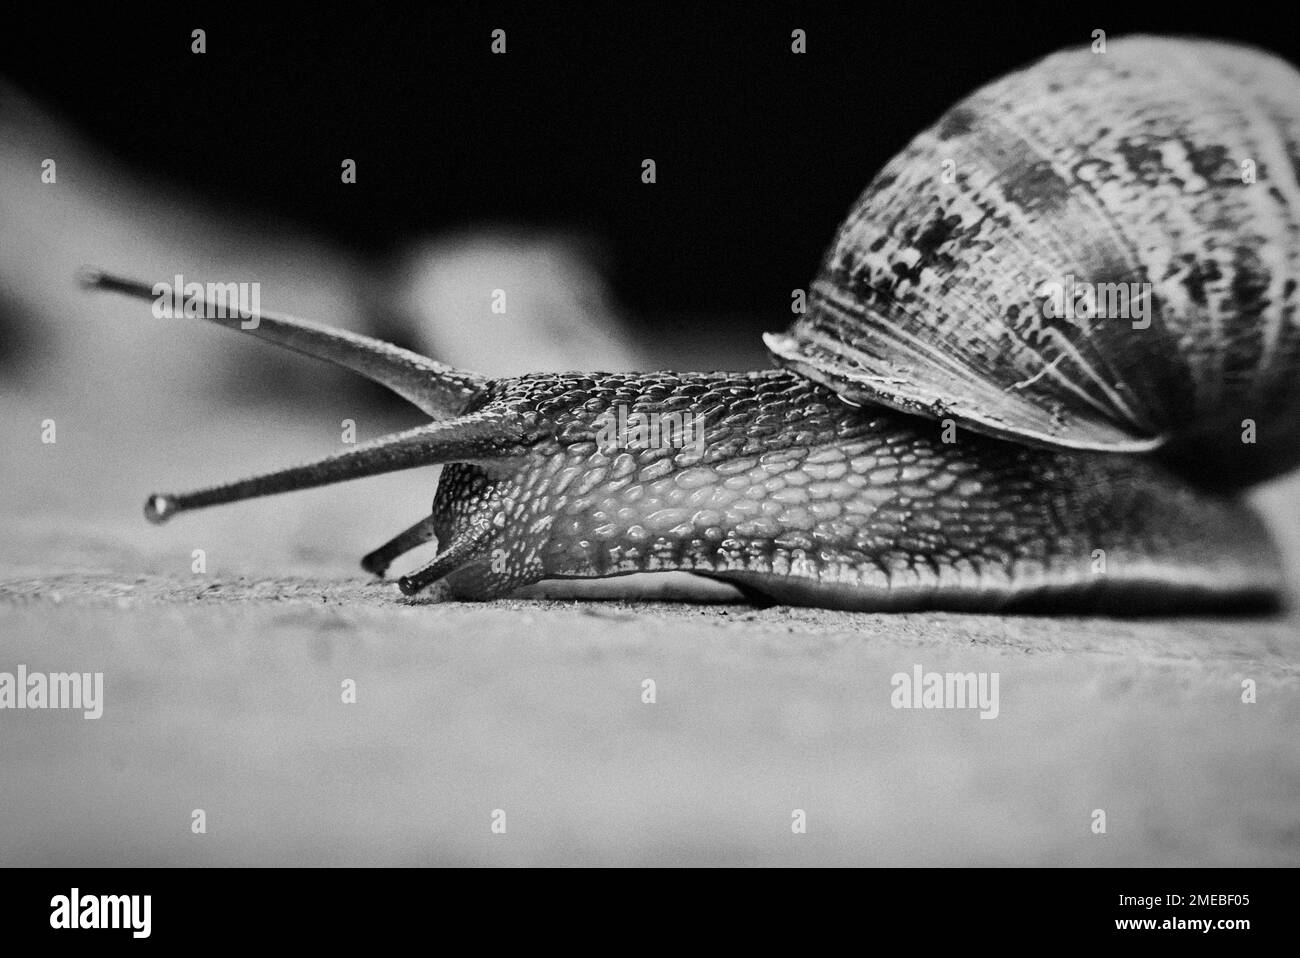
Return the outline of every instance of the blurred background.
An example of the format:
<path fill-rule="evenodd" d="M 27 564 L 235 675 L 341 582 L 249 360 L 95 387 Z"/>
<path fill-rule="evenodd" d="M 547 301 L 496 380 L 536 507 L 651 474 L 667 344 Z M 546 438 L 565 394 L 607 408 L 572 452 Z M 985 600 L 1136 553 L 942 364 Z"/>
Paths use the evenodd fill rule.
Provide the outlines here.
<path fill-rule="evenodd" d="M 838 224 L 877 168 L 954 101 L 989 80 L 1061 47 L 1146 30 L 1250 41 L 1300 63 L 1300 35 L 1262 13 L 1074 5 L 1024 13 L 869 5 L 848 13 L 806 5 L 596 6 L 438 4 L 234 12 L 214 6 L 21 5 L 0 35 L 0 666 L 107 671 L 105 720 L 8 712 L 0 745 L 0 864 L 603 862 L 954 864 L 1293 864 L 1298 861 L 1295 618 L 1143 622 L 926 615 L 865 616 L 779 608 L 525 603 L 409 605 L 359 572 L 358 557 L 428 511 L 434 476 L 422 469 L 195 513 L 157 529 L 140 517 L 146 492 L 183 490 L 341 451 L 348 419 L 360 442 L 420 421 L 419 413 L 359 379 L 197 320 L 154 319 L 147 303 L 81 292 L 73 275 L 85 263 L 148 279 L 261 283 L 261 306 L 367 332 L 492 375 L 547 369 L 760 368 L 769 364 L 758 334 L 788 324 L 791 290 L 807 285 Z M 885 706 L 888 676 L 919 661 L 932 668 L 1003 670 L 1007 700 L 998 723 L 953 713 L 920 723 Z M 1300 486 L 1293 475 L 1253 493 L 1300 579 Z M 1098 805 L 1114 814 L 1114 839 L 1093 840 L 1086 817 Z M 494 807 L 510 808 L 511 840 L 497 842 L 485 826 Z M 791 844 L 790 808 L 810 809 L 811 834 Z M 1242 676 L 1261 682 L 1259 708 L 1238 706 Z M 360 706 L 339 705 L 340 680 L 360 681 Z M 213 833 L 190 835 L 194 807 L 207 808 Z M 660 680 L 661 705 L 640 703 L 644 677 Z M 791 53 L 793 29 L 806 30 L 807 54 Z M 506 54 L 491 53 L 494 29 L 505 29 Z M 656 161 L 656 183 L 642 183 L 643 160 Z"/>
<path fill-rule="evenodd" d="M 492 373 L 561 366 L 747 367 L 767 364 L 758 334 L 788 323 L 791 290 L 806 285 L 842 217 L 875 170 L 942 110 L 978 85 L 1057 48 L 1089 42 L 1093 30 L 1178 32 L 1237 39 L 1300 61 L 1300 36 L 1263 18 L 1090 6 L 1052 18 L 930 9 L 839 11 L 809 5 L 598 8 L 583 13 L 528 5 L 444 3 L 393 10 L 356 9 L 341 17 L 269 10 L 239 13 L 211 7 L 22 12 L 0 36 L 2 95 L 0 326 L 9 373 L 40 381 L 89 313 L 120 342 L 126 332 L 103 301 L 84 298 L 66 280 L 82 259 L 143 276 L 217 275 L 263 282 L 263 305 L 370 329 Z M 156 326 L 169 372 L 188 354 L 206 376 L 229 375 L 220 354 L 239 356 L 233 399 L 286 384 L 247 375 L 251 354 L 220 337 L 185 346 L 186 333 Z M 490 313 L 490 291 L 509 288 L 509 313 Z M 807 32 L 807 54 L 791 54 L 791 30 Z M 40 182 L 45 158 L 57 161 L 58 185 Z M 342 160 L 356 160 L 356 184 L 341 183 Z M 491 53 L 492 30 L 505 29 L 506 54 Z M 655 159 L 657 182 L 641 182 L 645 158 Z M 205 30 L 206 53 L 191 52 L 194 29 Z M 148 326 L 149 317 L 134 309 L 134 327 Z"/>

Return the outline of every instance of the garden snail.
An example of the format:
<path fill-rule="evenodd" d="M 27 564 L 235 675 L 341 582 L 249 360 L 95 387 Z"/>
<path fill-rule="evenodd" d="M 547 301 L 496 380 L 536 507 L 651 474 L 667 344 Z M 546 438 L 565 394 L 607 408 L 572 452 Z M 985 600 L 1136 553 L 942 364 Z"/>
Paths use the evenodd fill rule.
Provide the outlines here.
<path fill-rule="evenodd" d="M 984 87 L 957 104 L 882 169 L 853 207 L 809 292 L 809 310 L 785 333 L 765 337 L 781 368 L 752 373 L 540 374 L 493 381 L 365 337 L 263 312 L 252 334 L 369 376 L 422 409 L 434 422 L 308 465 L 183 495 L 151 495 L 145 511 L 156 522 L 184 510 L 415 466 L 445 464 L 431 514 L 362 560 L 378 575 L 399 555 L 436 537 L 437 557 L 398 582 L 408 595 L 441 581 L 450 597 L 488 599 L 540 580 L 683 569 L 776 601 L 853 609 L 1030 607 L 1138 611 L 1274 604 L 1281 589 L 1277 557 L 1263 525 L 1231 493 L 1300 463 L 1300 293 L 1300 73 L 1266 53 L 1218 42 L 1134 37 L 1113 41 L 1109 52 L 1063 51 Z M 85 284 L 151 299 L 151 285 L 90 271 Z M 702 443 L 645 440 L 655 422 L 703 428 Z"/>

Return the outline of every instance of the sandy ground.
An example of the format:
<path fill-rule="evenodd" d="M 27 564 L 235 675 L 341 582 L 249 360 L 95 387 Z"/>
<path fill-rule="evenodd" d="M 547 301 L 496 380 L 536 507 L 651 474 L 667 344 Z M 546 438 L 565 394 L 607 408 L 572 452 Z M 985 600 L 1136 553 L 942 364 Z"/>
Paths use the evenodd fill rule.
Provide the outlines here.
<path fill-rule="evenodd" d="M 68 712 L 0 711 L 0 864 L 917 864 L 1300 865 L 1300 647 L 1295 618 L 1150 620 L 854 614 L 725 603 L 515 600 L 486 604 L 412 602 L 360 573 L 355 560 L 416 517 L 432 498 L 432 474 L 423 470 L 187 515 L 160 529 L 146 525 L 139 511 L 147 491 L 184 488 L 337 450 L 339 419 L 355 415 L 362 441 L 389 427 L 327 402 L 319 412 L 94 406 L 69 390 L 67 403 L 6 395 L 0 434 L 0 670 L 103 671 L 106 706 L 98 722 Z M 987 722 L 971 711 L 904 711 L 890 707 L 892 674 L 924 670 L 999 673 L 1000 716 Z M 1296 483 L 1263 494 L 1294 562 Z M 40 444 L 40 421 L 56 418 L 58 443 Z M 1257 704 L 1241 703 L 1242 679 L 1257 683 Z M 191 833 L 192 810 L 205 810 L 207 834 Z M 1091 833 L 1093 809 L 1106 810 L 1106 834 Z M 807 834 L 792 833 L 792 810 L 806 811 Z M 205 550 L 207 572 L 191 572 L 193 549 Z M 506 811 L 506 834 L 490 830 L 495 809 Z M 356 681 L 357 703 L 342 702 L 343 681 Z M 643 680 L 654 679 L 657 702 L 642 702 Z"/>

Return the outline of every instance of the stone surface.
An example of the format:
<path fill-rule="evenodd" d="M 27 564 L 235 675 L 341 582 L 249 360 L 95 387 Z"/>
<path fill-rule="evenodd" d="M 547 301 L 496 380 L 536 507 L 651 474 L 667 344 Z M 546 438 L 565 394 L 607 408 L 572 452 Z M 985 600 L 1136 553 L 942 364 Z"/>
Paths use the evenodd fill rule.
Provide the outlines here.
<path fill-rule="evenodd" d="M 422 470 L 187 515 L 155 529 L 139 513 L 147 492 L 177 489 L 335 451 L 344 410 L 328 398 L 314 412 L 91 404 L 7 396 L 0 428 L 0 669 L 104 671 L 106 710 L 98 722 L 67 712 L 0 711 L 0 864 L 766 864 L 770 863 L 1203 865 L 1300 863 L 1300 679 L 1294 618 L 1097 619 L 930 614 L 876 615 L 713 602 L 505 600 L 482 605 L 403 600 L 394 586 L 367 581 L 355 560 L 429 507 L 433 476 Z M 907 711 L 890 708 L 890 677 L 917 664 L 934 671 L 998 671 L 1000 717 L 983 722 L 974 711 Z M 1257 497 L 1294 561 L 1295 482 Z M 389 428 L 351 409 L 363 440 Z M 41 419 L 58 419 L 58 443 L 39 443 Z M 808 834 L 791 834 L 791 810 L 807 811 Z M 1244 678 L 1258 683 L 1258 704 L 1240 704 Z M 207 812 L 208 834 L 190 834 L 193 809 Z M 1106 809 L 1107 835 L 1090 833 L 1091 812 Z M 507 834 L 490 832 L 493 809 L 506 810 Z M 343 680 L 356 680 L 357 704 L 341 703 Z M 644 679 L 656 681 L 657 703 L 641 703 Z M 192 573 L 193 549 L 205 549 L 206 574 Z"/>

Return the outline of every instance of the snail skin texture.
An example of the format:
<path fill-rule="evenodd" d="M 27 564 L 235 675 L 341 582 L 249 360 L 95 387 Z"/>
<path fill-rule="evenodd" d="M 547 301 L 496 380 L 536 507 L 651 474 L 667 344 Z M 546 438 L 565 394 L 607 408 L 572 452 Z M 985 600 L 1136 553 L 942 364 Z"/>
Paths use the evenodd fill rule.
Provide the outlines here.
<path fill-rule="evenodd" d="M 810 290 L 808 313 L 766 342 L 782 368 L 752 373 L 537 374 L 493 381 L 365 337 L 263 312 L 250 334 L 354 370 L 392 389 L 432 417 L 432 423 L 308 465 L 183 495 L 151 495 L 145 513 L 156 522 L 188 509 L 416 466 L 444 464 L 431 514 L 364 558 L 364 567 L 381 576 L 396 557 L 436 537 L 437 557 L 398 582 L 408 595 L 438 583 L 444 596 L 486 600 L 539 581 L 678 569 L 731 583 L 760 600 L 864 610 L 924 608 L 1084 610 L 1131 613 L 1274 606 L 1282 590 L 1278 556 L 1261 522 L 1236 498 L 1242 488 L 1300 463 L 1300 295 L 1300 76 L 1288 63 L 1256 50 L 1210 41 L 1133 37 L 1111 42 L 1109 52 L 1064 51 L 983 87 L 956 105 L 880 171 L 847 215 Z M 87 270 L 85 285 L 152 299 L 151 285 Z M 1099 296 L 1084 309 L 1079 289 Z M 240 329 L 239 316 L 213 320 Z"/>

